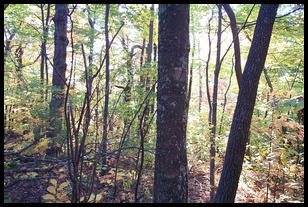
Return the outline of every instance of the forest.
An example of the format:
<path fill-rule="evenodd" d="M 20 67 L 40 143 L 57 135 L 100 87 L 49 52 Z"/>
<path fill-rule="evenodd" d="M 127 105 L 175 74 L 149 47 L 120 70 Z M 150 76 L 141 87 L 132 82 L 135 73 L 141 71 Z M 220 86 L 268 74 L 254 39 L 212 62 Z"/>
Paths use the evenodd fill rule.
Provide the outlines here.
<path fill-rule="evenodd" d="M 4 187 L 4 203 L 304 203 L 304 4 L 4 4 L 4 68 L 3 72 L 4 114 Z"/>

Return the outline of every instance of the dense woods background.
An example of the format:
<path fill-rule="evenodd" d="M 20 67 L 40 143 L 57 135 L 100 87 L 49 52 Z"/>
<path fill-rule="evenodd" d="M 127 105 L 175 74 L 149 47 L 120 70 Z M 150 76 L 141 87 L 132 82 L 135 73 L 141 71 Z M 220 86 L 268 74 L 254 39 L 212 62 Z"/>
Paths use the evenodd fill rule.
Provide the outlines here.
<path fill-rule="evenodd" d="M 191 202 L 304 202 L 304 4 L 258 5 L 247 4 L 235 5 L 203 5 L 91 4 L 4 4 L 4 202 Z"/>

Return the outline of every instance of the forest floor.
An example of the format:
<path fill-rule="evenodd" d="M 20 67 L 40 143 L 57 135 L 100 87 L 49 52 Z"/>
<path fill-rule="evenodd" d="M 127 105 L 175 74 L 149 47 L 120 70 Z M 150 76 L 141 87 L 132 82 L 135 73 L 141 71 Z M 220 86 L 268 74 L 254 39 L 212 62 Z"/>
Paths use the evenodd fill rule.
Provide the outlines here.
<path fill-rule="evenodd" d="M 25 179 L 24 181 L 15 183 L 15 184 L 9 183 L 10 187 L 4 189 L 5 193 L 5 202 L 20 203 L 37 203 L 46 202 L 42 197 L 49 193 L 47 189 L 50 185 L 47 179 L 37 179 L 29 180 Z M 207 203 L 210 199 L 209 194 L 210 190 L 209 179 L 209 172 L 204 170 L 209 168 L 206 167 L 207 163 L 200 163 L 197 165 L 189 165 L 189 188 L 188 203 Z M 125 179 L 118 181 L 118 193 L 115 201 L 113 201 L 113 176 L 111 173 L 104 176 L 104 179 L 110 179 L 109 182 L 100 183 L 98 187 L 98 192 L 103 196 L 95 202 L 109 203 L 113 202 L 120 203 L 127 203 L 134 202 L 134 189 L 131 185 L 129 189 L 125 183 L 129 182 Z M 153 169 L 146 169 L 144 172 L 143 178 L 138 195 L 140 198 L 139 202 L 144 203 L 151 203 L 153 199 L 152 195 L 153 181 Z M 69 178 L 63 170 L 63 162 L 61 165 L 53 164 L 53 169 L 48 172 L 48 176 L 52 176 L 57 177 L 58 184 L 69 181 Z M 246 196 L 246 199 L 237 199 L 237 202 L 253 202 L 253 199 Z M 36 176 L 46 176 L 46 173 L 39 173 L 41 174 Z M 68 189 L 67 198 L 69 198 L 70 194 Z M 236 197 L 242 198 L 241 194 Z M 242 190 L 237 193 L 242 194 Z M 61 202 L 61 200 L 57 200 L 57 202 Z M 214 179 L 218 181 L 218 178 Z"/>
<path fill-rule="evenodd" d="M 57 159 L 43 159 L 39 152 L 30 158 L 22 155 L 18 156 L 11 160 L 18 160 L 18 174 L 16 171 L 16 166 L 12 166 L 13 162 L 9 162 L 9 159 L 5 159 L 4 194 L 4 203 L 42 203 L 47 201 L 44 197 L 52 191 L 51 186 L 51 180 L 56 180 L 56 186 L 54 196 L 56 202 L 68 202 L 71 195 L 71 187 L 69 186 L 70 180 L 68 175 L 67 164 L 65 161 L 56 162 L 52 161 Z M 114 167 L 104 176 L 98 178 L 99 182 L 96 186 L 98 198 L 95 202 L 110 203 L 131 203 L 135 201 L 135 188 L 132 180 L 134 169 L 118 169 L 117 195 L 115 201 L 113 192 L 114 190 Z M 188 203 L 205 203 L 209 202 L 210 198 L 209 194 L 210 190 L 209 179 L 209 163 L 202 161 L 196 161 L 196 159 L 189 156 L 188 159 L 189 180 L 188 185 Z M 144 167 L 143 171 L 142 180 L 139 186 L 138 197 L 140 203 L 150 203 L 154 200 L 152 194 L 154 179 L 153 163 Z M 253 199 L 254 195 L 246 185 L 240 184 L 237 193 L 236 202 L 242 203 L 249 202 L 258 202 Z M 218 176 L 222 166 L 222 161 L 218 161 L 216 165 L 216 174 Z M 51 169 L 47 171 L 29 172 L 26 171 L 31 168 L 34 169 Z M 90 166 L 82 171 L 89 175 L 91 174 Z M 217 185 L 220 177 L 216 176 L 215 183 Z M 61 184 L 67 186 L 61 189 Z M 8 168 L 14 170 L 5 170 Z M 10 173 L 7 171 L 14 171 Z"/>

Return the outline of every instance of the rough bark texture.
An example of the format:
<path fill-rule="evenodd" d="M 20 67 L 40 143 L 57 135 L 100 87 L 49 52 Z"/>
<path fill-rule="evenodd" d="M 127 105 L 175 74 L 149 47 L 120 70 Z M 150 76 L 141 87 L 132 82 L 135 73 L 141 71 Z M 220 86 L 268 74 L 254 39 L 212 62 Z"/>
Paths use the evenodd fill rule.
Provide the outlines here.
<path fill-rule="evenodd" d="M 188 104 L 187 99 L 188 68 L 189 44 L 189 5 L 185 4 L 178 5 L 174 4 L 159 4 L 159 24 L 158 47 L 158 77 L 157 100 L 157 137 L 155 161 L 154 184 L 154 202 L 187 202 L 188 188 L 187 166 L 186 143 L 187 111 Z"/>
<path fill-rule="evenodd" d="M 66 48 L 68 43 L 67 34 L 67 22 L 68 8 L 67 4 L 56 4 L 55 8 L 56 12 L 54 17 L 55 27 L 55 45 L 54 56 L 53 63 L 54 61 L 52 85 L 53 86 L 51 102 L 50 103 L 50 110 L 51 122 L 50 124 L 53 129 L 49 131 L 48 137 L 57 137 L 62 127 L 62 120 L 63 114 L 60 109 L 63 107 L 64 101 L 65 72 L 66 70 Z M 54 150 L 51 150 L 51 153 L 54 153 Z"/>
<path fill-rule="evenodd" d="M 223 169 L 218 188 L 214 202 L 219 203 L 221 202 L 228 203 L 234 202 L 241 172 L 246 145 L 248 139 L 250 126 L 254 107 L 258 85 L 260 77 L 266 58 L 270 41 L 273 26 L 278 5 L 272 4 L 261 5 L 258 17 L 251 47 L 248 56 L 240 87 L 237 104 L 235 110 L 230 132 Z"/>

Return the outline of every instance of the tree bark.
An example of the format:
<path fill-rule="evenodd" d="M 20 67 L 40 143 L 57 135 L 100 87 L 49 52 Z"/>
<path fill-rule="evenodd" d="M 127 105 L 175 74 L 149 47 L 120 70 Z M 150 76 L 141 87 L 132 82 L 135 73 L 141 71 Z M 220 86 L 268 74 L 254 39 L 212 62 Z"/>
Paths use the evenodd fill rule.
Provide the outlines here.
<path fill-rule="evenodd" d="M 153 46 L 152 48 L 153 42 L 153 28 L 154 20 L 153 22 L 154 9 L 154 5 L 153 3 L 150 9 L 151 13 L 151 19 L 149 25 L 149 40 L 148 45 L 146 50 L 147 56 L 146 63 L 148 63 L 147 68 L 148 66 L 148 70 L 152 70 L 150 68 L 150 64 L 152 61 L 152 54 Z M 153 113 L 154 111 L 154 102 L 150 98 L 148 102 L 150 107 L 146 110 L 146 114 L 144 122 L 145 122 L 145 125 L 148 125 L 146 124 L 150 112 Z M 148 73 L 146 80 L 146 94 L 149 92 L 152 80 L 152 78 L 151 76 L 150 78 Z"/>
<path fill-rule="evenodd" d="M 248 139 L 252 115 L 253 113 L 259 81 L 266 58 L 270 41 L 273 26 L 278 5 L 276 4 L 262 4 L 258 16 L 251 47 L 248 56 L 240 86 L 240 88 L 237 103 L 234 114 L 227 146 L 224 164 L 216 196 L 214 200 L 215 203 L 233 203 L 235 198 L 242 167 L 246 145 Z"/>
<path fill-rule="evenodd" d="M 213 105 L 212 118 L 211 122 L 212 124 L 210 140 L 211 145 L 210 152 L 210 185 L 211 189 L 210 194 L 210 200 L 214 199 L 215 191 L 215 159 L 216 153 L 215 155 L 216 150 L 215 143 L 217 119 L 217 102 L 218 84 L 218 80 L 220 69 L 221 64 L 220 63 L 220 59 L 221 39 L 221 31 L 222 11 L 221 12 L 222 5 L 220 4 L 217 5 L 218 9 L 218 20 L 217 41 L 217 47 L 216 64 L 214 74 L 213 98 L 213 100 L 212 107 Z"/>
<path fill-rule="evenodd" d="M 159 4 L 159 11 L 158 54 L 158 76 L 157 99 L 157 138 L 155 160 L 154 183 L 154 202 L 187 202 L 188 194 L 188 183 L 187 165 L 186 142 L 187 112 L 188 108 L 187 91 L 188 76 L 189 40 L 189 4 L 183 4 L 179 5 L 173 4 Z"/>
<path fill-rule="evenodd" d="M 60 109 L 63 107 L 64 101 L 64 88 L 65 84 L 66 58 L 66 48 L 68 43 L 67 34 L 67 22 L 68 8 L 67 4 L 56 4 L 55 10 L 56 10 L 54 19 L 55 25 L 55 45 L 54 56 L 53 63 L 54 61 L 52 85 L 53 86 L 52 91 L 52 96 L 50 104 L 50 114 L 51 122 L 50 124 L 52 128 L 48 133 L 48 137 L 53 138 L 59 136 L 62 126 L 63 110 Z M 53 154 L 57 147 L 52 147 L 49 153 L 46 152 L 46 154 Z"/>
<path fill-rule="evenodd" d="M 199 75 L 199 108 L 198 106 L 199 113 L 201 113 L 202 103 L 202 93 L 203 95 L 202 87 L 203 89 L 202 81 L 203 77 L 202 72 L 202 68 L 200 64 L 198 65 Z M 198 41 L 198 58 L 200 61 L 200 41 Z"/>
<path fill-rule="evenodd" d="M 103 167 L 104 167 L 107 163 L 106 159 L 107 145 L 107 133 L 108 115 L 109 95 L 109 43 L 108 26 L 108 22 L 110 6 L 109 4 L 106 4 L 105 23 L 105 32 L 106 50 L 105 49 L 106 57 L 106 72 L 105 93 L 104 115 L 103 124 L 103 129 L 102 146 L 102 150 L 101 150 L 103 155 L 102 159 L 102 163 Z M 106 171 L 104 168 L 103 169 L 102 167 L 101 175 L 104 175 Z"/>
<path fill-rule="evenodd" d="M 192 56 L 191 54 L 191 61 L 189 73 L 189 77 L 188 90 L 188 111 L 189 109 L 190 100 L 191 96 L 192 82 L 193 72 L 194 62 L 195 46 L 195 38 L 193 33 L 192 37 L 193 35 L 193 44 L 191 52 Z"/>
<path fill-rule="evenodd" d="M 46 86 L 48 83 L 48 75 L 47 60 L 46 56 L 47 56 L 46 50 L 46 46 L 48 35 L 49 26 L 48 25 L 50 13 L 50 4 L 47 5 L 47 15 L 45 19 L 44 10 L 44 4 L 40 4 L 42 19 L 43 35 L 43 39 L 41 47 L 41 64 L 40 68 L 41 72 L 41 83 L 43 87 L 44 81 L 44 74 L 46 71 Z M 45 95 L 45 100 L 47 100 L 47 97 L 48 93 L 46 88 Z M 44 92 L 42 89 L 41 96 L 43 100 Z"/>
<path fill-rule="evenodd" d="M 206 64 L 206 77 L 205 75 L 206 81 L 206 86 L 207 98 L 209 107 L 208 124 L 210 127 L 211 125 L 212 109 L 212 105 L 211 101 L 209 85 L 209 73 L 208 75 L 209 68 L 209 64 L 211 53 L 211 39 L 210 35 L 211 31 L 211 23 L 213 16 L 213 10 L 212 8 L 212 13 L 210 18 L 208 22 L 208 28 L 209 26 L 208 33 L 208 39 L 209 45 L 208 58 Z"/>
<path fill-rule="evenodd" d="M 234 47 L 235 61 L 235 69 L 238 85 L 239 86 L 240 86 L 240 82 L 242 78 L 241 64 L 240 45 L 238 36 L 238 32 L 236 20 L 234 13 L 229 4 L 223 4 L 224 9 L 229 17 L 230 20 L 230 24 L 232 32 L 233 38 Z"/>

